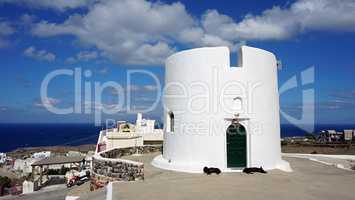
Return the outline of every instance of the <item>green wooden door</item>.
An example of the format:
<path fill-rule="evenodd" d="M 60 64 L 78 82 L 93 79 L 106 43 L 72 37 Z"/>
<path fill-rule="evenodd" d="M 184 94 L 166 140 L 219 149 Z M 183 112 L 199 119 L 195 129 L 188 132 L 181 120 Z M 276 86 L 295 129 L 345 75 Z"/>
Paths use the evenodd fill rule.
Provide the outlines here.
<path fill-rule="evenodd" d="M 239 124 L 231 124 L 227 129 L 226 136 L 227 134 L 227 167 L 232 167 L 230 168 L 237 167 L 246 167 L 246 153 L 247 155 L 246 148 L 246 131 L 245 127 Z"/>

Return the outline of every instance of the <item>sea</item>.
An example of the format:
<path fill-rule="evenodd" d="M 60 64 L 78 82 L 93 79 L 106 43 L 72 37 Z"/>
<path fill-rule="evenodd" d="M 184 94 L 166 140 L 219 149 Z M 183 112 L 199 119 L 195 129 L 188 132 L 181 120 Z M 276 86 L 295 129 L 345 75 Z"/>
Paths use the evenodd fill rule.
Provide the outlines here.
<path fill-rule="evenodd" d="M 103 129 L 103 127 L 96 126 L 93 124 L 0 124 L 0 152 L 8 152 L 18 148 L 27 147 L 50 146 L 60 145 L 69 146 L 75 146 L 85 144 L 96 144 L 99 135 L 99 131 Z M 302 136 L 308 132 L 293 125 L 287 124 L 281 126 L 281 137 L 298 136 Z M 355 125 L 347 124 L 342 125 L 336 124 L 321 124 L 314 126 L 314 133 L 320 132 L 321 130 L 334 129 L 338 131 L 341 131 L 345 129 L 355 129 Z M 157 127 L 162 127 L 162 123 L 158 123 Z"/>

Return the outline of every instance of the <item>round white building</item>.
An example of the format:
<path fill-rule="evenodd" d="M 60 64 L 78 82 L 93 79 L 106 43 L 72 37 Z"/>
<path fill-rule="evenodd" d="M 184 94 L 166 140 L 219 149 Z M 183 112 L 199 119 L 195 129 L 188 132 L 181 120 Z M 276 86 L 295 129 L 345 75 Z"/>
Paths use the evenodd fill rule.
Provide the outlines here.
<path fill-rule="evenodd" d="M 179 52 L 169 57 L 166 61 L 166 66 L 164 102 L 165 106 L 164 123 L 164 135 L 163 154 L 156 157 L 152 163 L 156 167 L 178 171 L 202 173 L 203 167 L 216 167 L 224 171 L 239 171 L 246 167 L 262 167 L 267 170 L 277 168 L 285 170 L 290 170 L 289 164 L 281 159 L 280 134 L 279 103 L 277 75 L 277 61 L 273 54 L 264 50 L 246 46 L 242 46 L 238 51 L 238 67 L 230 67 L 230 53 L 228 47 L 210 47 L 193 49 Z"/>

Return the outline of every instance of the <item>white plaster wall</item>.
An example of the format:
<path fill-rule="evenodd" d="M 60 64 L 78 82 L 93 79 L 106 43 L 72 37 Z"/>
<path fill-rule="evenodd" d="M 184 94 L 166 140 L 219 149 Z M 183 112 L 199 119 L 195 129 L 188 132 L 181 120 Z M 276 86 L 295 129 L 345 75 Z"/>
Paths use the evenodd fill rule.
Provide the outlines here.
<path fill-rule="evenodd" d="M 240 113 L 242 117 L 247 117 L 251 119 L 241 122 L 247 129 L 248 166 L 262 166 L 267 169 L 275 168 L 281 162 L 280 145 L 280 134 L 279 105 L 277 85 L 277 69 L 275 56 L 271 53 L 260 49 L 244 46 L 239 51 L 242 58 L 241 67 L 230 67 L 230 55 L 228 47 L 219 47 L 201 48 L 184 51 L 174 54 L 166 60 L 166 91 L 164 99 L 166 107 L 164 124 L 169 124 L 167 113 L 173 111 L 175 119 L 174 133 L 166 131 L 164 135 L 164 149 L 163 156 L 158 160 L 153 161 L 154 165 L 181 171 L 202 171 L 202 166 L 213 166 L 228 172 L 226 153 L 226 129 L 230 123 L 224 118 L 232 118 L 234 113 Z M 230 110 L 233 105 L 239 109 Z M 168 164 L 162 164 L 167 160 Z M 237 98 L 242 100 L 232 100 Z"/>
<path fill-rule="evenodd" d="M 145 119 L 141 120 L 137 120 L 136 126 L 135 128 L 135 132 L 138 134 L 146 134 L 153 133 L 155 128 L 154 129 L 155 120 L 150 120 Z M 144 125 L 141 124 L 143 123 Z"/>
<path fill-rule="evenodd" d="M 143 141 L 163 141 L 163 135 L 162 131 L 158 132 L 157 130 L 155 133 L 150 133 L 140 134 L 140 135 L 143 139 Z M 160 130 L 162 129 L 157 129 Z"/>
<path fill-rule="evenodd" d="M 14 163 L 13 169 L 16 170 L 20 170 L 24 173 L 31 173 L 32 171 L 32 167 L 31 165 L 37 161 L 42 159 L 38 158 L 28 158 L 24 160 L 20 159 L 16 159 Z"/>
<path fill-rule="evenodd" d="M 31 193 L 34 192 L 34 183 L 29 181 L 27 181 L 25 180 L 22 185 L 23 185 L 22 193 L 25 194 Z"/>
<path fill-rule="evenodd" d="M 279 108 L 279 101 L 277 77 L 277 62 L 275 57 L 272 53 L 259 49 L 247 47 L 242 47 L 243 61 L 243 66 L 249 75 L 247 80 L 258 84 L 254 90 L 252 100 L 255 102 L 250 102 L 252 105 L 252 110 L 250 114 L 250 124 L 254 125 L 252 129 L 250 137 L 251 153 L 251 165 L 257 167 L 262 166 L 267 169 L 275 168 L 281 161 L 280 129 Z"/>
<path fill-rule="evenodd" d="M 167 132 L 164 136 L 164 152 L 163 157 L 168 160 L 173 164 L 202 166 L 206 165 L 213 166 L 222 167 L 224 161 L 223 156 L 224 143 L 221 137 L 222 132 L 216 135 L 207 128 L 200 129 L 197 127 L 209 127 L 209 120 L 216 121 L 219 123 L 224 123 L 220 113 L 212 111 L 218 108 L 218 104 L 208 102 L 206 99 L 190 101 L 192 96 L 205 93 L 202 85 L 206 85 L 208 90 L 213 81 L 214 71 L 229 66 L 229 50 L 225 47 L 219 47 L 217 48 L 203 48 L 184 51 L 176 54 L 168 58 L 166 62 L 166 85 L 167 89 L 165 98 L 167 109 L 173 111 L 175 119 L 174 133 Z M 210 103 L 207 109 L 199 111 L 199 107 Z M 186 109 L 190 104 L 191 110 Z M 216 82 L 217 86 L 220 83 Z M 181 97 L 176 97 L 177 94 Z"/>
<path fill-rule="evenodd" d="M 120 148 L 124 148 L 138 146 L 143 146 L 143 138 L 142 136 L 134 135 L 118 135 L 118 133 L 116 133 L 117 135 L 112 134 L 109 136 L 107 136 L 106 147 L 106 149 Z"/>

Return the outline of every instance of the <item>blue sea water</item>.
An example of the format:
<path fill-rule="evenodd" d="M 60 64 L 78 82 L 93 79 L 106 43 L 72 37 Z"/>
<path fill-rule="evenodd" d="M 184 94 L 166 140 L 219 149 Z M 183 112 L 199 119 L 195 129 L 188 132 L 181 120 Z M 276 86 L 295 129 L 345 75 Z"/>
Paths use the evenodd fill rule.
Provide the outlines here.
<path fill-rule="evenodd" d="M 96 144 L 101 127 L 94 126 L 93 124 L 0 124 L 0 152 L 7 152 L 15 149 L 21 147 L 51 146 L 58 145 L 67 145 L 72 146 L 84 144 Z M 292 125 L 281 125 L 281 137 L 292 136 L 301 136 L 308 132 L 306 132 Z M 344 129 L 355 129 L 355 125 L 315 125 L 315 132 L 319 132 L 320 130 L 333 129 L 340 131 Z M 159 124 L 160 128 L 161 124 Z"/>
<path fill-rule="evenodd" d="M 99 132 L 101 128 L 97 127 L 92 124 L 0 124 L 0 152 L 7 152 L 15 149 L 21 147 L 51 146 L 58 145 L 67 145 L 72 146 L 84 144 L 96 144 L 98 138 Z"/>

